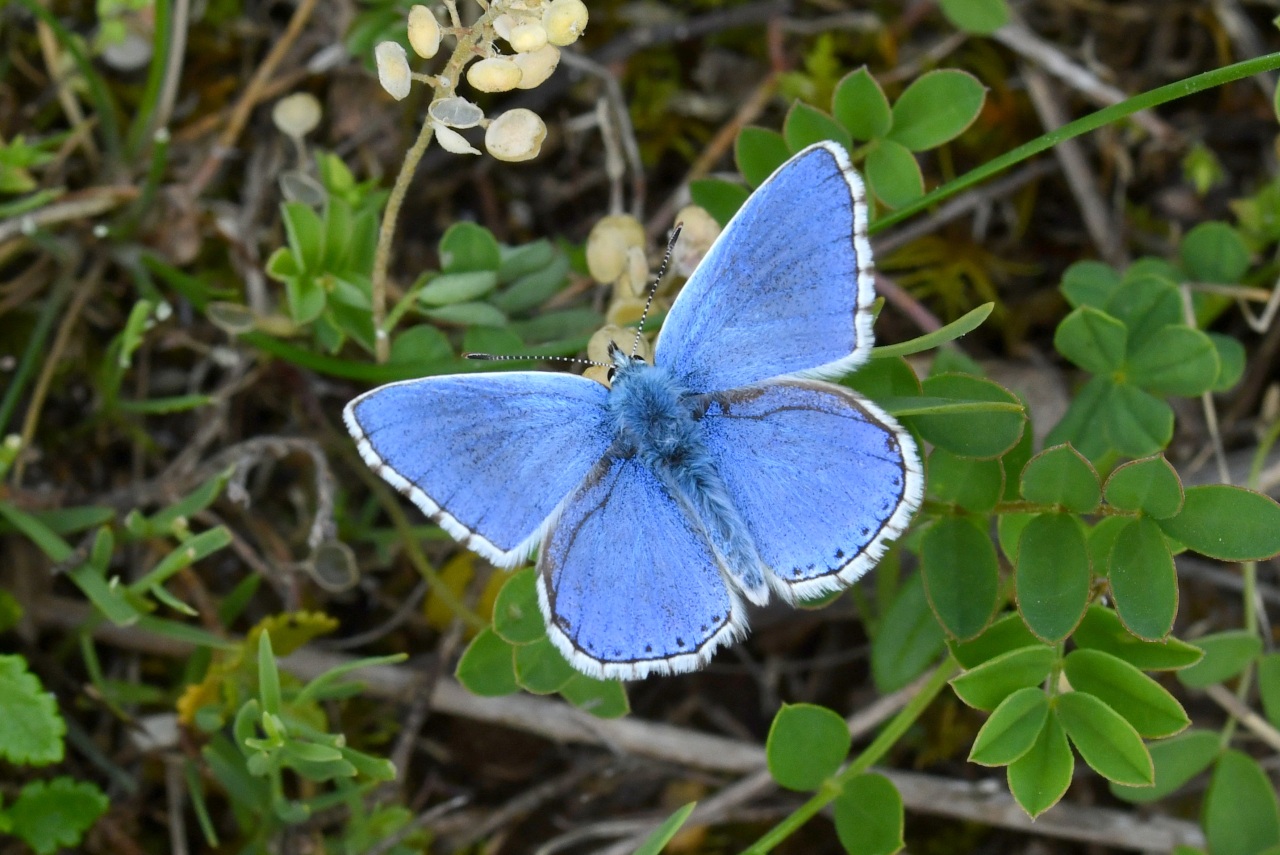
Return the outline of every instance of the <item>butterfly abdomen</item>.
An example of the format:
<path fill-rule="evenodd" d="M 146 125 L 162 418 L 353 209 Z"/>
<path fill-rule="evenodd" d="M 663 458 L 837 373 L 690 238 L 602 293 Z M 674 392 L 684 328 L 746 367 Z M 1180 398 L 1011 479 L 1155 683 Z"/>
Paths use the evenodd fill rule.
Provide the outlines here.
<path fill-rule="evenodd" d="M 706 446 L 701 425 L 694 412 L 694 396 L 685 391 L 668 371 L 638 361 L 619 370 L 615 376 L 608 404 L 615 421 L 619 442 L 630 449 L 660 480 L 690 519 L 701 529 L 726 574 L 738 585 L 750 600 L 760 605 L 768 599 L 768 587 L 759 555 Z"/>

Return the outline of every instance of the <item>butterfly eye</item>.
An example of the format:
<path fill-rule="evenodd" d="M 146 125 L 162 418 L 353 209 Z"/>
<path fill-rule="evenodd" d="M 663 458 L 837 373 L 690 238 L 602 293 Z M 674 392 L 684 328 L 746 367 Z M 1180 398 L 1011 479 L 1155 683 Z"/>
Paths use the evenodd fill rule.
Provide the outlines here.
<path fill-rule="evenodd" d="M 607 374 L 607 378 L 610 383 L 612 383 L 615 377 L 617 369 L 614 367 L 609 367 Z"/>

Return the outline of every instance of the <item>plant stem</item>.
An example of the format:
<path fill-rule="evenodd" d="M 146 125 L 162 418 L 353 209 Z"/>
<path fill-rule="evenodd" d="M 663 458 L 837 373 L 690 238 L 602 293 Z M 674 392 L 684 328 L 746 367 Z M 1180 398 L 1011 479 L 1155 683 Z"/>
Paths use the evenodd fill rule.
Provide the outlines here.
<path fill-rule="evenodd" d="M 870 744 L 841 772 L 827 781 L 817 793 L 744 851 L 744 855 L 763 855 L 788 838 L 806 822 L 841 794 L 846 783 L 865 772 L 886 754 L 918 719 L 941 691 L 959 668 L 954 659 L 949 659 L 939 665 L 926 683 L 922 685 L 920 691 L 885 727 Z"/>

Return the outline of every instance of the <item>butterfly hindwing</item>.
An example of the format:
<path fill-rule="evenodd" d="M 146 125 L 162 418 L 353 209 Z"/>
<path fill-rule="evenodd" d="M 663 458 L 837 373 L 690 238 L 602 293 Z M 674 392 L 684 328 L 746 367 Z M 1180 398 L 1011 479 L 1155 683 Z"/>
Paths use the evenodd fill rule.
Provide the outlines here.
<path fill-rule="evenodd" d="M 343 415 L 365 461 L 378 474 L 410 498 L 431 518 L 464 544 L 496 564 L 513 566 L 525 560 L 539 540 L 543 525 L 563 499 L 580 484 L 613 440 L 604 403 L 608 392 L 599 384 L 578 376 L 543 372 L 509 372 L 488 374 L 438 376 L 390 384 L 371 391 L 349 403 Z"/>
<path fill-rule="evenodd" d="M 677 673 L 702 667 L 717 647 L 744 634 L 745 623 L 739 598 L 727 586 L 705 539 L 652 471 L 634 458 L 608 455 L 592 471 L 583 485 L 570 497 L 549 527 L 537 565 L 539 598 L 550 638 L 576 668 L 598 678 L 639 679 L 651 673 Z"/>
<path fill-rule="evenodd" d="M 844 387 L 814 380 L 781 380 L 707 396 L 707 408 L 702 420 L 708 449 L 761 558 L 774 571 L 774 587 L 790 598 L 807 598 L 849 586 L 881 557 L 889 541 L 901 534 L 921 500 L 923 479 L 914 439 L 879 408 Z"/>
<path fill-rule="evenodd" d="M 683 288 L 666 319 L 656 347 L 655 363 L 672 371 L 688 389 L 697 392 L 722 391 L 789 374 L 828 377 L 846 373 L 867 359 L 872 345 L 871 307 L 875 294 L 864 190 L 843 149 L 829 142 L 812 145 L 785 163 L 754 192 L 727 226 Z"/>

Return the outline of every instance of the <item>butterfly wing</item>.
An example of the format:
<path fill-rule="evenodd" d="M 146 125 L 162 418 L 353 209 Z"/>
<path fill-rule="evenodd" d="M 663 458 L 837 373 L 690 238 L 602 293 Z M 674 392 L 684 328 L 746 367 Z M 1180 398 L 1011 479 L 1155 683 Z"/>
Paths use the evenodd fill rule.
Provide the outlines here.
<path fill-rule="evenodd" d="M 437 376 L 385 385 L 357 398 L 347 405 L 343 416 L 365 462 L 456 539 L 497 565 L 512 567 L 526 560 L 542 536 L 544 524 L 559 504 L 581 483 L 612 442 L 605 406 L 606 388 L 579 376 L 546 372 L 508 372 L 487 374 Z"/>
<path fill-rule="evenodd" d="M 708 448 L 764 563 L 774 570 L 774 587 L 789 598 L 806 598 L 848 587 L 882 556 L 889 541 L 901 534 L 921 500 L 924 479 L 914 439 L 878 407 L 846 388 L 815 380 L 781 380 L 707 396 L 707 409 L 702 419 Z"/>
<path fill-rule="evenodd" d="M 874 279 L 863 185 L 840 146 L 820 142 L 792 157 L 758 188 L 728 224 L 678 296 L 662 328 L 656 347 L 655 363 L 674 372 L 688 390 L 711 393 L 786 375 L 830 377 L 846 373 L 866 360 L 873 343 L 871 308 L 874 298 Z"/>
<path fill-rule="evenodd" d="M 709 546 L 655 475 L 636 458 L 608 455 L 595 466 L 587 479 L 562 508 L 543 542 L 538 565 L 538 593 L 550 638 L 575 668 L 598 678 L 640 679 L 651 673 L 675 673 L 702 668 L 719 645 L 733 641 L 745 632 L 745 621 L 739 597 L 727 587 Z"/>

